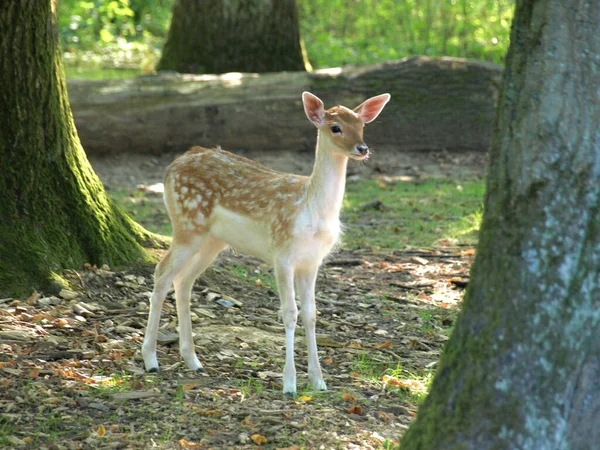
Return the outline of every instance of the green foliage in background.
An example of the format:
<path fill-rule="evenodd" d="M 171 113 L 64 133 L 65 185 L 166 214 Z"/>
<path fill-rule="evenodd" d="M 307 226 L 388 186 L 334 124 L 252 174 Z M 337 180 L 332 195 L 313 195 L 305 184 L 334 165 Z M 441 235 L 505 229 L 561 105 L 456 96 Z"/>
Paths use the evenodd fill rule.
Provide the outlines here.
<path fill-rule="evenodd" d="M 160 51 L 168 30 L 173 0 L 59 0 L 58 5 L 58 17 L 65 62 L 68 76 L 76 75 L 80 71 L 84 71 L 87 78 L 102 78 L 98 73 L 98 69 L 127 69 L 126 73 L 130 75 L 132 69 L 139 73 L 152 71 L 160 55 Z"/>
<path fill-rule="evenodd" d="M 300 13 L 302 34 L 311 63 L 317 68 L 353 64 L 362 64 L 388 61 L 416 55 L 427 56 L 454 56 L 502 63 L 508 47 L 510 26 L 514 10 L 514 0 L 297 0 Z"/>
<path fill-rule="evenodd" d="M 502 63 L 508 45 L 510 24 L 514 8 L 514 0 L 297 0 L 302 36 L 310 60 L 314 68 L 382 62 L 416 55 L 437 56 L 456 56 Z M 99 77 L 98 68 L 127 69 L 142 72 L 152 71 L 159 58 L 161 49 L 168 30 L 174 0 L 60 0 L 58 14 L 68 76 L 80 74 L 95 78 Z"/>

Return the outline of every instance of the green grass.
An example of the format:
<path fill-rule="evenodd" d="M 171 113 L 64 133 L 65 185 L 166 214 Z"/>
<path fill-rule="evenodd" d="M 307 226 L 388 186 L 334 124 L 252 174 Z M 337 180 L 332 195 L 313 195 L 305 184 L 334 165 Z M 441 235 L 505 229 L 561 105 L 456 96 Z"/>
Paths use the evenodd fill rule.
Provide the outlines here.
<path fill-rule="evenodd" d="M 38 424 L 36 432 L 43 434 L 45 438 L 52 442 L 60 439 L 67 435 L 69 435 L 77 432 L 78 430 L 70 426 L 66 426 L 62 418 L 54 414 L 45 415 L 45 416 Z M 81 418 L 81 423 L 87 425 L 89 421 L 86 417 Z"/>
<path fill-rule="evenodd" d="M 255 394 L 259 396 L 263 393 L 265 389 L 265 384 L 261 381 L 253 378 L 249 378 L 245 380 L 238 380 L 235 385 L 240 389 L 241 393 L 246 397 L 251 396 L 249 395 Z"/>
<path fill-rule="evenodd" d="M 387 373 L 389 366 L 387 362 L 376 360 L 366 352 L 362 352 L 357 354 L 351 366 L 352 370 L 360 375 L 361 378 L 372 381 L 379 381 L 382 376 Z"/>
<path fill-rule="evenodd" d="M 382 382 L 384 376 L 388 376 L 400 379 L 404 379 L 417 380 L 425 386 L 428 392 L 433 377 L 433 372 L 429 369 L 420 374 L 414 373 L 406 369 L 399 363 L 386 362 L 374 358 L 366 352 L 362 352 L 356 355 L 351 367 L 354 372 L 358 373 L 360 379 L 372 382 Z M 419 403 L 426 397 L 427 392 L 423 391 L 417 391 L 399 386 L 388 385 L 387 389 L 393 392 L 403 401 L 410 403 Z"/>
<path fill-rule="evenodd" d="M 264 271 L 260 273 L 256 273 L 254 268 L 250 266 L 239 264 L 229 264 L 225 266 L 226 269 L 238 278 L 246 279 L 256 284 L 259 280 L 263 285 L 271 287 L 274 290 L 276 290 L 276 281 L 274 276 L 272 273 Z"/>
<path fill-rule="evenodd" d="M 430 179 L 423 182 L 402 182 L 384 183 L 379 180 L 366 180 L 348 185 L 342 215 L 342 219 L 346 226 L 344 245 L 351 249 L 369 247 L 381 250 L 392 250 L 408 246 L 417 247 L 429 247 L 438 245 L 440 240 L 450 239 L 457 244 L 475 245 L 479 227 L 484 189 L 484 181 L 457 181 Z M 364 206 L 378 200 L 382 203 L 379 208 Z"/>
<path fill-rule="evenodd" d="M 422 331 L 426 332 L 432 332 L 434 329 L 435 320 L 431 311 L 427 310 L 424 310 L 419 314 L 421 322 L 421 327 Z"/>
<path fill-rule="evenodd" d="M 65 72 L 67 79 L 83 79 L 92 80 L 115 79 L 126 79 L 135 77 L 143 74 L 140 69 L 118 68 L 109 68 L 93 65 L 89 66 L 81 65 L 77 66 L 65 64 Z"/>
<path fill-rule="evenodd" d="M 0 447 L 5 448 L 9 448 L 10 445 L 12 445 L 9 437 L 13 435 L 18 431 L 15 425 L 4 418 L 0 417 Z"/>
<path fill-rule="evenodd" d="M 137 222 L 143 226 L 148 230 L 155 233 L 168 236 L 172 236 L 172 230 L 169 218 L 164 204 L 162 195 L 150 194 L 137 189 L 131 189 L 120 188 L 107 191 L 109 196 Z"/>

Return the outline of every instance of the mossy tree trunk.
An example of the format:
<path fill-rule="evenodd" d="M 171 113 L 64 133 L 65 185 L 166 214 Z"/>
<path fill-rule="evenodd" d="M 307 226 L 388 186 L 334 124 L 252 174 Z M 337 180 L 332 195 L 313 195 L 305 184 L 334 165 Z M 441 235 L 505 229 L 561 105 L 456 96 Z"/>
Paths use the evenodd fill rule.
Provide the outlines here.
<path fill-rule="evenodd" d="M 176 0 L 169 32 L 157 70 L 171 70 L 183 73 L 207 73 L 303 71 L 304 65 L 300 42 L 299 25 L 295 0 L 231 0 L 226 2 L 210 0 Z"/>
<path fill-rule="evenodd" d="M 0 121 L 0 296 L 29 293 L 33 290 L 50 286 L 55 274 L 68 267 L 80 268 L 83 263 L 124 263 L 139 259 L 143 254 L 142 242 L 151 236 L 112 204 L 84 154 L 72 118 L 60 55 L 57 24 L 51 0 L 15 0 L 5 3 L 0 12 Z"/>
<path fill-rule="evenodd" d="M 600 2 L 593 0 L 518 0 L 492 144 L 484 215 L 476 260 L 461 316 L 443 354 L 431 391 L 401 443 L 401 449 L 597 449 L 600 443 L 600 250 Z"/>

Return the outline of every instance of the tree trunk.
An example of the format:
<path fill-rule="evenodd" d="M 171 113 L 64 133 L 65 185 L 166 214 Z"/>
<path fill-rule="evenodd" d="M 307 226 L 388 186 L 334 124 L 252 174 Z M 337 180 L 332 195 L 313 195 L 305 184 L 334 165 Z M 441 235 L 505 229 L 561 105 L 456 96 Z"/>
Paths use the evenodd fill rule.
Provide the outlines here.
<path fill-rule="evenodd" d="M 184 73 L 269 72 L 305 70 L 300 43 L 299 26 L 295 0 L 231 0 L 226 2 L 210 0 L 177 0 L 174 6 L 172 20 L 167 38 L 157 70 L 171 70 Z"/>
<path fill-rule="evenodd" d="M 0 160 L 3 166 L 0 175 L 0 296 L 29 293 L 35 288 L 56 287 L 60 270 L 67 267 L 80 267 L 85 262 L 101 264 L 106 262 L 115 264 L 134 261 L 142 256 L 143 250 L 139 244 L 150 235 L 116 208 L 106 196 L 101 183 L 93 171 L 83 151 L 75 129 L 68 101 L 58 42 L 58 33 L 55 14 L 51 9 L 51 1 L 15 0 L 6 3 L 0 10 L 0 86 Z"/>
<path fill-rule="evenodd" d="M 597 449 L 600 438 L 600 260 L 600 2 L 589 0 L 518 0 L 491 152 L 491 161 L 479 247 L 462 313 L 445 349 L 429 395 L 402 442 L 401 450 L 420 449 Z"/>
<path fill-rule="evenodd" d="M 356 105 L 372 95 L 388 92 L 393 96 L 384 117 L 369 125 L 370 146 L 395 151 L 488 150 L 496 101 L 502 72 L 500 66 L 454 58 L 413 58 L 397 62 L 337 70 L 325 70 L 310 74 L 304 72 L 231 76 L 198 76 L 165 74 L 128 80 L 83 81 L 69 80 L 69 95 L 79 134 L 88 153 L 121 152 L 159 153 L 185 150 L 195 144 L 211 147 L 219 145 L 228 150 L 278 151 L 282 149 L 314 151 L 315 142 L 314 128 L 305 117 L 300 95 L 305 89 L 314 92 L 330 106 L 335 104 Z"/>

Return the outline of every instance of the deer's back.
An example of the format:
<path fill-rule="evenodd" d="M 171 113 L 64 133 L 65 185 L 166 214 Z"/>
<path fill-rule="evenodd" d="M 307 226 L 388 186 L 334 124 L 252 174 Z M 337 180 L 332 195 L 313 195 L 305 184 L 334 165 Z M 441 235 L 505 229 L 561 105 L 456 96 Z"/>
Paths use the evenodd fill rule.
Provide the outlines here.
<path fill-rule="evenodd" d="M 165 201 L 174 226 L 174 231 L 179 228 L 184 231 L 208 231 L 220 211 L 225 210 L 229 216 L 233 215 L 256 221 L 265 225 L 269 234 L 285 236 L 286 231 L 306 194 L 307 177 L 284 173 L 275 171 L 250 160 L 219 149 L 207 149 L 200 147 L 195 147 L 178 158 L 168 167 L 165 178 Z"/>

